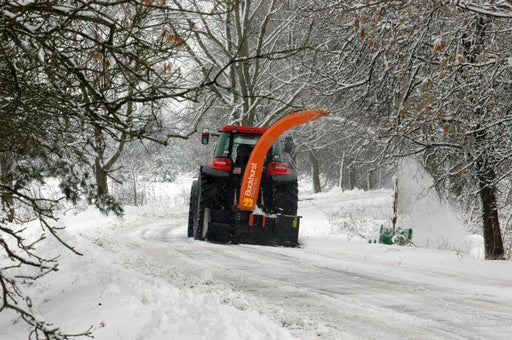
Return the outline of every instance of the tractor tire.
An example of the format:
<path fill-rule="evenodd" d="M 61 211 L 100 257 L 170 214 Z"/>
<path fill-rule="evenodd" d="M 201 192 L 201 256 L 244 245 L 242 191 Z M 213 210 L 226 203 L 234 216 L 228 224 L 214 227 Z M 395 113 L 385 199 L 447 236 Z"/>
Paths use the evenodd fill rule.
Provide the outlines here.
<path fill-rule="evenodd" d="M 209 176 L 201 172 L 199 182 L 197 208 L 197 217 L 194 221 L 194 239 L 199 240 L 203 240 L 208 239 L 209 234 L 208 229 L 209 222 L 211 222 L 210 210 L 214 210 L 229 211 L 229 215 L 231 215 L 231 206 L 233 199 L 229 189 L 229 182 Z M 222 222 L 229 223 L 231 220 L 221 221 L 216 220 L 216 222 Z M 218 219 L 217 215 L 212 218 Z M 208 218 L 208 222 L 204 220 Z"/>
<path fill-rule="evenodd" d="M 201 173 L 199 178 L 198 185 L 196 211 L 196 218 L 194 219 L 193 236 L 195 240 L 204 240 L 203 234 L 203 230 L 205 209 L 205 204 L 207 204 L 209 200 L 210 192 L 210 187 L 209 183 L 205 179 L 205 175 Z"/>
<path fill-rule="evenodd" d="M 275 213 L 279 213 L 285 215 L 291 215 L 296 216 L 298 208 L 298 185 L 297 181 L 292 181 L 292 182 L 276 184 L 274 185 L 273 192 L 272 206 L 271 208 Z"/>
<path fill-rule="evenodd" d="M 189 237 L 193 237 L 194 235 L 194 222 L 197 218 L 197 214 L 198 192 L 198 180 L 194 180 L 191 189 L 189 207 L 188 223 L 187 236 Z"/>

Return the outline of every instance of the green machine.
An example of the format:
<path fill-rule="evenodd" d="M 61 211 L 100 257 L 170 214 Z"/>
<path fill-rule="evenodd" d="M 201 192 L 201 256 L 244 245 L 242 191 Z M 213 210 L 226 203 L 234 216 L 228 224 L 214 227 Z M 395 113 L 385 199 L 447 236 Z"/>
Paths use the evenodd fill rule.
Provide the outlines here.
<path fill-rule="evenodd" d="M 403 245 L 407 244 L 412 243 L 412 238 L 413 230 L 410 228 L 403 229 L 395 226 L 391 227 L 385 227 L 381 224 L 380 230 L 379 243 L 390 245 L 393 244 Z"/>

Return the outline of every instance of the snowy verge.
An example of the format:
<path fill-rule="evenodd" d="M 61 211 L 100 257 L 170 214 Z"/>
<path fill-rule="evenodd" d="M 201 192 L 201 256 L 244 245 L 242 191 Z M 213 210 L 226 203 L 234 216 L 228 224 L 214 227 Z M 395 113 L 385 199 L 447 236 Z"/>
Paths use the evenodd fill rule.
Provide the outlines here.
<path fill-rule="evenodd" d="M 103 215 L 93 208 L 88 208 L 83 211 L 68 211 L 59 221 L 67 229 L 61 236 L 85 255 L 80 257 L 66 252 L 50 239 L 43 246 L 42 253 L 61 254 L 60 270 L 37 281 L 35 285 L 26 287 L 25 293 L 31 296 L 41 316 L 70 333 L 87 330 L 90 326 L 96 339 L 137 339 L 289 339 L 293 338 L 288 331 L 268 318 L 252 310 L 237 308 L 236 304 L 227 304 L 204 286 L 209 284 L 208 280 L 191 278 L 187 279 L 180 276 L 179 272 L 168 271 L 165 278 L 151 274 L 151 270 L 142 270 L 146 265 L 140 255 L 128 253 L 125 247 L 117 246 L 117 234 L 158 218 L 178 220 L 182 224 L 187 222 L 183 219 L 186 206 L 178 197 L 167 204 L 140 208 L 127 207 L 123 218 Z M 0 339 L 26 339 L 29 330 L 24 322 L 13 313 L 1 313 L 0 318 Z M 181 189 L 176 194 L 181 195 Z"/>

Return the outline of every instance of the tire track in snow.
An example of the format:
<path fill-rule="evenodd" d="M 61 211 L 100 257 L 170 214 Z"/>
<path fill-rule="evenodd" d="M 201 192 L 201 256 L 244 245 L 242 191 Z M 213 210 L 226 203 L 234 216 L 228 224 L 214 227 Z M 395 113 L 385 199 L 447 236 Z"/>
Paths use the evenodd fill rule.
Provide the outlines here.
<path fill-rule="evenodd" d="M 371 273 L 376 264 L 369 266 L 362 262 L 347 261 L 341 255 L 323 254 L 305 249 L 276 248 L 244 245 L 221 245 L 194 241 L 186 238 L 184 224 L 160 220 L 137 228 L 129 234 L 131 242 L 148 244 L 139 248 L 146 260 L 165 266 L 164 262 L 172 263 L 173 267 L 192 277 L 211 277 L 211 283 L 248 295 L 250 301 L 258 303 L 245 307 L 255 309 L 280 323 L 300 338 L 390 338 L 394 337 L 423 338 L 479 339 L 495 332 L 495 327 L 500 327 L 504 335 L 512 334 L 512 330 L 506 321 L 512 310 L 511 302 L 495 296 L 476 295 L 469 291 L 449 287 L 450 277 L 442 277 L 438 282 L 421 283 L 421 277 L 416 281 L 405 281 L 400 275 L 400 268 L 392 267 L 391 274 Z"/>

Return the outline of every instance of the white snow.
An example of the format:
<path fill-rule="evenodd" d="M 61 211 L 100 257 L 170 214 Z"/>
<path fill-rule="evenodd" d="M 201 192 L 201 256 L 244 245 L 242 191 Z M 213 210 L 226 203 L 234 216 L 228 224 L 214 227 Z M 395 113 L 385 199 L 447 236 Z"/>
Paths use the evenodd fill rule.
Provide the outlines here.
<path fill-rule="evenodd" d="M 443 232 L 450 242 L 467 237 L 467 247 L 433 247 L 434 243 L 403 247 L 369 243 L 380 224 L 390 223 L 392 190 L 365 191 L 355 190 L 346 192 L 336 189 L 320 194 L 302 193 L 298 211 L 301 216 L 300 248 L 291 248 L 212 244 L 188 239 L 186 235 L 189 189 L 192 178 L 182 178 L 171 184 L 153 184 L 150 193 L 152 204 L 142 207 L 127 207 L 125 217 L 104 216 L 92 208 L 75 209 L 65 212 L 60 222 L 67 227 L 63 237 L 86 255 L 80 257 L 70 254 L 50 240 L 44 244 L 44 253 L 62 254 L 60 271 L 43 278 L 34 285 L 25 287 L 43 317 L 71 332 L 86 330 L 92 325 L 95 339 L 151 340 L 156 339 L 338 339 L 398 338 L 419 339 L 443 338 L 458 339 L 509 339 L 512 334 L 512 325 L 508 322 L 512 309 L 512 261 L 480 261 L 481 237 L 461 233 L 461 224 L 442 201 L 420 221 L 416 210 L 407 211 L 409 222 L 420 238 L 429 233 Z M 0 318 L 0 339 L 27 339 L 27 326 L 13 313 L 1 313 Z M 436 200 L 425 196 L 429 204 Z M 414 188 L 413 184 L 404 184 L 406 188 Z"/>
<path fill-rule="evenodd" d="M 472 243 L 475 247 L 476 238 L 472 238 L 465 229 L 462 220 L 447 203 L 440 199 L 434 189 L 431 189 L 433 184 L 433 179 L 429 176 L 414 162 L 410 160 L 405 160 L 402 165 L 399 174 L 399 205 L 398 209 L 399 219 L 398 224 L 402 224 L 403 227 L 413 228 L 414 232 L 414 241 L 416 245 L 423 246 L 433 246 L 438 248 L 455 249 L 467 252 Z"/>

